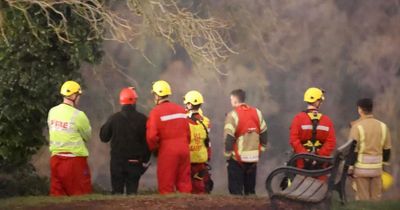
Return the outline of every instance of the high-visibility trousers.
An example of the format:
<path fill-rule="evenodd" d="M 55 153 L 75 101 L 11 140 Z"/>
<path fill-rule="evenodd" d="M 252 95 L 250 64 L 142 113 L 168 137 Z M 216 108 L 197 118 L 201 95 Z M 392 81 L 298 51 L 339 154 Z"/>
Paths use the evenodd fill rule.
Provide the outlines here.
<path fill-rule="evenodd" d="M 376 176 L 374 177 L 356 177 L 355 176 L 354 181 L 356 185 L 354 190 L 356 191 L 356 200 L 372 200 L 376 201 L 381 199 L 382 193 L 382 181 L 381 176 Z"/>
<path fill-rule="evenodd" d="M 87 163 L 87 157 L 70 157 L 58 155 L 54 155 L 51 157 L 50 164 L 51 168 L 50 193 L 51 196 L 67 196 L 88 194 L 92 192 L 91 179 L 89 167 Z"/>

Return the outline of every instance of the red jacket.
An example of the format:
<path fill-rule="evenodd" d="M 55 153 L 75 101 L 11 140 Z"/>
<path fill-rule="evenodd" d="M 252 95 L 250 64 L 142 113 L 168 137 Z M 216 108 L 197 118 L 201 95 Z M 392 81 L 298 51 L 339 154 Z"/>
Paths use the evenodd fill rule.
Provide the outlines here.
<path fill-rule="evenodd" d="M 293 148 L 295 153 L 307 153 L 307 149 L 302 145 L 312 138 L 312 122 L 310 118 L 307 113 L 301 112 L 295 116 L 290 127 L 290 143 Z M 328 116 L 322 115 L 319 121 L 317 129 L 316 140 L 319 140 L 322 144 L 321 148 L 315 152 L 318 155 L 325 156 L 329 156 L 333 151 L 336 145 L 336 140 L 334 127 L 332 122 Z"/>
<path fill-rule="evenodd" d="M 189 152 L 190 131 L 186 114 L 184 108 L 174 103 L 166 101 L 158 105 L 150 112 L 146 128 L 147 126 L 146 136 L 148 145 L 150 150 L 153 151 L 158 149 L 163 150 L 163 148 L 170 148 L 174 150 L 183 150 Z"/>

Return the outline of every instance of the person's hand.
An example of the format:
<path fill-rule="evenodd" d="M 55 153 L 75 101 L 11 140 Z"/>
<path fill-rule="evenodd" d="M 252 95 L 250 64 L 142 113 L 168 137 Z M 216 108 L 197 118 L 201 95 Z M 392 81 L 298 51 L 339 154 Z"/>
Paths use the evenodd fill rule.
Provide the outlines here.
<path fill-rule="evenodd" d="M 142 168 L 141 174 L 143 175 L 147 170 L 150 166 L 151 165 L 151 161 L 149 161 L 146 163 L 142 162 L 141 164 Z"/>
<path fill-rule="evenodd" d="M 142 163 L 142 167 L 147 169 L 148 168 L 150 167 L 151 163 L 151 161 L 150 161 L 146 163 L 144 162 Z"/>
<path fill-rule="evenodd" d="M 350 166 L 348 169 L 348 170 L 347 174 L 351 177 L 355 176 L 354 175 L 354 166 Z"/>
<path fill-rule="evenodd" d="M 226 152 L 225 151 L 224 156 L 226 159 L 226 161 L 229 161 L 232 157 L 232 152 Z"/>

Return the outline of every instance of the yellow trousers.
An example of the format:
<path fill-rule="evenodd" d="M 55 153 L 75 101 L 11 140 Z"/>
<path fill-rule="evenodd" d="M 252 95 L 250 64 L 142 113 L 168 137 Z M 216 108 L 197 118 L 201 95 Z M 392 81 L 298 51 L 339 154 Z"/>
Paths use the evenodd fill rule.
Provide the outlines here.
<path fill-rule="evenodd" d="M 356 177 L 355 176 L 354 181 L 356 185 L 355 187 L 356 195 L 356 200 L 372 200 L 376 201 L 381 199 L 382 193 L 382 183 L 381 176 L 378 176 L 374 177 Z"/>

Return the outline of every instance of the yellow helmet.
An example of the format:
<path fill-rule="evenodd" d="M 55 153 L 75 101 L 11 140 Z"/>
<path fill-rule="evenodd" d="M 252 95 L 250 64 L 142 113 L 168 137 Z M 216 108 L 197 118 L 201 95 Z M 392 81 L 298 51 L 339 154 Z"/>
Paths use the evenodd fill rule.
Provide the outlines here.
<path fill-rule="evenodd" d="M 70 96 L 77 93 L 80 94 L 82 94 L 81 88 L 79 84 L 77 82 L 73 81 L 66 81 L 62 86 L 60 92 L 60 94 L 66 97 Z"/>
<path fill-rule="evenodd" d="M 189 103 L 193 105 L 198 105 L 204 103 L 204 100 L 202 94 L 200 92 L 193 90 L 188 92 L 187 92 L 185 96 L 184 97 L 184 104 L 185 104 Z"/>
<path fill-rule="evenodd" d="M 159 96 L 167 96 L 172 94 L 170 86 L 166 81 L 162 80 L 157 80 L 159 81 L 154 82 L 152 88 L 152 92 Z"/>
<path fill-rule="evenodd" d="M 382 187 L 384 191 L 388 190 L 393 184 L 393 177 L 388 173 L 384 171 L 383 172 L 381 176 L 382 180 Z"/>
<path fill-rule="evenodd" d="M 307 89 L 304 95 L 304 101 L 309 103 L 313 103 L 320 99 L 322 100 L 326 99 L 324 97 L 324 91 L 320 89 L 315 87 L 312 87 Z"/>

